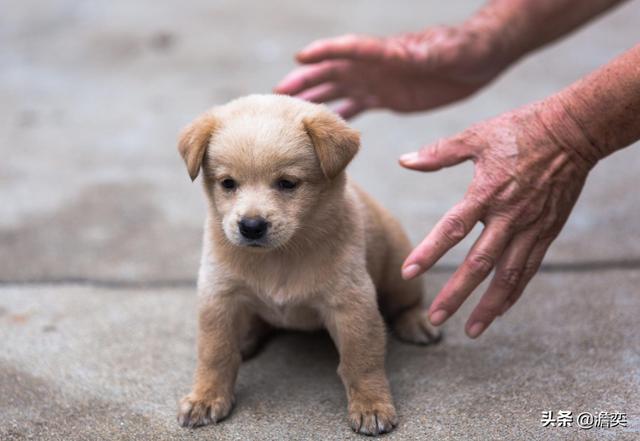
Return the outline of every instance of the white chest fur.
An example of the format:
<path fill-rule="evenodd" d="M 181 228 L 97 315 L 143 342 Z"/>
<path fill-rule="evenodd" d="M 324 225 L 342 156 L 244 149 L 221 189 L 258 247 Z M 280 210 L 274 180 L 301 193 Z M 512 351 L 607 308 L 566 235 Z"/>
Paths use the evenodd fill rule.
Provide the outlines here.
<path fill-rule="evenodd" d="M 265 280 L 257 281 L 251 277 L 247 280 L 251 286 L 247 296 L 255 311 L 264 319 L 275 326 L 292 329 L 311 330 L 320 328 L 322 324 L 320 311 L 321 303 L 318 298 L 321 294 L 313 290 L 309 283 L 305 284 L 302 279 L 292 276 L 276 280 L 269 278 Z"/>

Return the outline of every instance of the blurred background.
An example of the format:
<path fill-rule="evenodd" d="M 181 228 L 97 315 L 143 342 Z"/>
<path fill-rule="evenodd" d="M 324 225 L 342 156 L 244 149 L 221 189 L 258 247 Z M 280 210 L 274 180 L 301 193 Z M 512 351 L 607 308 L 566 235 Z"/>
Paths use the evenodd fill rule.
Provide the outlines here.
<path fill-rule="evenodd" d="M 3 1 L 0 22 L 0 86 L 2 149 L 4 160 L 0 162 L 0 225 L 1 279 L 20 280 L 78 277 L 127 279 L 193 279 L 197 267 L 204 203 L 199 184 L 192 185 L 175 148 L 178 130 L 204 109 L 250 93 L 267 93 L 294 65 L 293 54 L 314 39 L 351 32 L 385 35 L 443 23 L 459 23 L 481 5 L 480 1 L 451 2 L 407 1 L 391 6 L 385 2 L 225 1 L 156 2 L 148 1 Z M 397 164 L 397 156 L 444 136 L 455 134 L 476 122 L 552 94 L 635 44 L 640 14 L 638 2 L 631 2 L 569 39 L 522 62 L 474 98 L 435 112 L 408 116 L 373 111 L 353 122 L 362 131 L 364 148 L 349 171 L 402 220 L 416 243 L 448 208 L 461 198 L 473 172 L 470 164 L 428 175 L 402 170 Z M 627 212 L 638 198 L 628 180 L 637 175 L 640 153 L 630 149 L 606 161 L 595 170 L 565 231 L 552 248 L 547 262 L 613 259 L 640 255 L 640 242 L 624 239 L 640 234 L 640 223 L 630 221 Z M 468 247 L 463 245 L 443 261 L 457 263 Z"/>
<path fill-rule="evenodd" d="M 462 21 L 480 6 L 482 1 L 228 1 L 210 0 L 174 1 L 0 0 L 0 341 L 0 368 L 5 371 L 0 391 L 0 438 L 85 439 L 111 433 L 111 439 L 152 439 L 162 430 L 164 440 L 185 434 L 173 422 L 174 400 L 187 391 L 194 360 L 194 286 L 200 252 L 204 202 L 199 182 L 191 183 L 175 145 L 179 129 L 206 108 L 251 93 L 268 93 L 294 65 L 293 54 L 314 39 L 353 32 L 385 35 Z M 404 427 L 394 435 L 407 440 L 418 433 L 450 437 L 508 433 L 537 437 L 539 411 L 562 404 L 637 412 L 633 434 L 637 434 L 640 384 L 637 322 L 629 310 L 638 306 L 637 287 L 640 282 L 640 206 L 637 193 L 640 150 L 634 145 L 597 165 L 564 231 L 552 247 L 543 270 L 505 324 L 498 323 L 474 346 L 463 337 L 462 326 L 468 307 L 452 324 L 448 339 L 428 356 L 435 375 L 426 380 L 423 350 L 391 345 L 392 377 Z M 463 194 L 474 171 L 469 164 L 431 174 L 412 173 L 397 166 L 398 155 L 458 132 L 479 121 L 552 94 L 639 42 L 640 2 L 631 1 L 559 43 L 525 59 L 476 96 L 461 103 L 425 114 L 399 115 L 381 111 L 367 113 L 352 122 L 363 134 L 363 148 L 349 172 L 403 222 L 415 244 Z M 293 430 L 297 437 L 350 437 L 343 413 L 345 402 L 334 369 L 337 362 L 330 343 L 322 337 L 286 337 L 239 379 L 243 403 L 228 425 L 197 432 L 201 436 L 274 436 Z M 468 249 L 472 237 L 441 260 L 426 286 L 433 295 Z M 302 388 L 291 396 L 270 386 L 279 380 L 274 373 L 289 368 L 292 385 Z M 521 425 L 490 426 L 489 418 L 520 418 Z M 544 351 L 563 360 L 546 364 L 537 358 Z M 310 368 L 318 380 L 312 387 L 304 382 Z M 458 396 L 446 389 L 457 384 L 467 392 Z M 489 383 L 500 370 L 504 383 Z M 552 371 L 561 377 L 544 385 Z M 69 429 L 69 420 L 85 422 Z M 476 405 L 488 406 L 483 417 Z M 526 403 L 542 403 L 532 410 Z"/>

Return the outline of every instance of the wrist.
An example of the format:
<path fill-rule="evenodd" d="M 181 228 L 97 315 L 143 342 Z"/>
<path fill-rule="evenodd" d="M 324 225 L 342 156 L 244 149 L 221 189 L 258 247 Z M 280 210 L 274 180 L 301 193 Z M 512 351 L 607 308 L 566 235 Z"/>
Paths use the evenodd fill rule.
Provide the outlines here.
<path fill-rule="evenodd" d="M 564 90 L 540 103 L 540 120 L 546 123 L 550 135 L 555 136 L 565 148 L 573 151 L 575 155 L 581 157 L 592 166 L 598 161 L 640 139 L 640 79 L 638 75 L 640 62 L 640 46 L 639 44 L 596 71 L 576 82 Z"/>
<path fill-rule="evenodd" d="M 580 119 L 578 111 L 572 97 L 562 93 L 558 93 L 536 104 L 536 116 L 547 136 L 559 147 L 569 154 L 580 167 L 590 170 L 608 153 L 604 152 L 598 142 L 585 128 L 585 123 Z"/>
<path fill-rule="evenodd" d="M 479 50 L 489 59 L 503 70 L 523 56 L 527 51 L 525 35 L 526 24 L 522 21 L 526 19 L 526 14 L 512 14 L 510 10 L 499 2 L 491 2 L 481 9 L 461 25 L 465 30 L 475 36 Z"/>

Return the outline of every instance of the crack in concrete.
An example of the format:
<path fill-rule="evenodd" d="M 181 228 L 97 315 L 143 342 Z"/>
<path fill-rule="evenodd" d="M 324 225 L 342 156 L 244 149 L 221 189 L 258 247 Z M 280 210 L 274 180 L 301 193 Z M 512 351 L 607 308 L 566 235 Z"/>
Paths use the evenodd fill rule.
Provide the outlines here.
<path fill-rule="evenodd" d="M 192 288 L 196 286 L 195 278 L 183 278 L 143 280 L 108 278 L 96 278 L 72 276 L 63 276 L 61 277 L 40 277 L 20 279 L 0 279 L 0 287 L 7 286 L 24 286 L 28 287 L 73 285 L 88 286 L 111 289 L 169 289 Z M 576 262 L 563 262 L 543 264 L 538 272 L 542 273 L 573 273 L 624 270 L 635 270 L 640 269 L 640 258 L 629 258 L 616 260 L 599 260 Z M 455 271 L 458 266 L 454 264 L 442 264 L 430 269 L 428 273 L 450 273 Z"/>

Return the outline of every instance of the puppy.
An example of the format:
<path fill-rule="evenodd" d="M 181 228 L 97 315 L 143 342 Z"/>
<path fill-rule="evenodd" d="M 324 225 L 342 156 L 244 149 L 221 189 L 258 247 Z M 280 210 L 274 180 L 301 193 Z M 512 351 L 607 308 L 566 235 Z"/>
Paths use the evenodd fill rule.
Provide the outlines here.
<path fill-rule="evenodd" d="M 428 322 L 419 280 L 404 281 L 399 274 L 401 265 L 411 246 L 398 222 L 346 176 L 344 170 L 359 149 L 359 134 L 326 107 L 281 95 L 251 95 L 206 112 L 183 130 L 178 145 L 192 181 L 202 168 L 204 189 L 209 205 L 204 231 L 204 243 L 198 281 L 199 309 L 198 358 L 193 389 L 180 403 L 178 419 L 182 426 L 193 427 L 221 421 L 230 413 L 234 400 L 234 385 L 241 360 L 251 355 L 273 327 L 300 330 L 327 329 L 341 354 L 338 372 L 347 392 L 349 421 L 353 430 L 370 436 L 388 432 L 398 423 L 384 368 L 386 318 L 398 338 L 421 345 L 437 341 L 439 334 Z"/>

